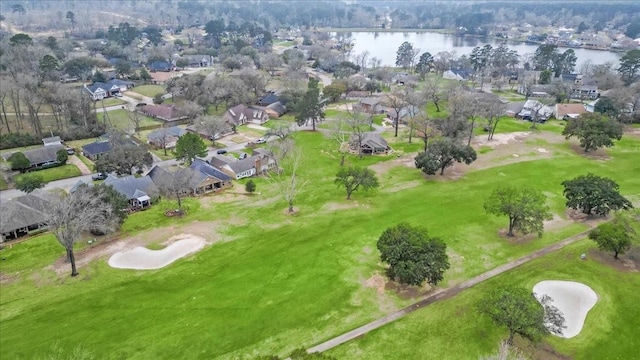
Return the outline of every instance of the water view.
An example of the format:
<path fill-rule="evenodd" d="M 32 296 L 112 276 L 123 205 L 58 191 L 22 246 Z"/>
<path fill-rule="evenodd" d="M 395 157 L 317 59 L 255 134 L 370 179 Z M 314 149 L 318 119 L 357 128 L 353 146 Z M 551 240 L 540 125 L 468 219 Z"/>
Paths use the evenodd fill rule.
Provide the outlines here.
<path fill-rule="evenodd" d="M 405 41 L 411 42 L 415 48 L 419 48 L 421 53 L 427 51 L 434 55 L 442 51 L 455 51 L 457 55 L 469 55 L 474 47 L 489 44 L 495 47 L 500 45 L 504 40 L 474 37 L 458 37 L 454 35 L 429 32 L 413 33 L 391 32 L 353 32 L 353 38 L 354 44 L 353 55 L 361 53 L 365 50 L 370 52 L 370 57 L 376 57 L 382 60 L 382 65 L 395 66 L 397 48 Z M 577 58 L 576 70 L 578 70 L 585 61 L 590 60 L 594 64 L 601 64 L 607 62 L 613 62 L 617 67 L 622 54 L 608 51 L 595 50 L 576 48 L 575 51 Z M 536 51 L 538 45 L 519 42 L 507 41 L 506 45 L 511 49 L 517 51 L 519 55 L 532 54 Z M 562 53 L 566 48 L 559 48 Z"/>

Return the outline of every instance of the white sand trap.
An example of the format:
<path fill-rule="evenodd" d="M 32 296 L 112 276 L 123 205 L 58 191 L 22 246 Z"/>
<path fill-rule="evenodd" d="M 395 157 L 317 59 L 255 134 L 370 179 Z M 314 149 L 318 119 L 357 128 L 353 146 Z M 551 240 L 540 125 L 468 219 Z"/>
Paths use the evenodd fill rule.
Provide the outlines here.
<path fill-rule="evenodd" d="M 151 250 L 143 247 L 139 247 L 114 253 L 109 259 L 108 263 L 112 268 L 130 269 L 145 270 L 160 269 L 189 254 L 194 253 L 202 249 L 206 243 L 204 239 L 193 235 L 182 235 L 180 240 L 175 241 L 162 250 Z"/>
<path fill-rule="evenodd" d="M 569 281 L 543 281 L 538 283 L 533 287 L 533 291 L 538 298 L 547 295 L 553 299 L 549 304 L 556 307 L 564 315 L 566 327 L 559 336 L 566 338 L 571 338 L 579 334 L 584 324 L 587 314 L 596 303 L 598 299 L 597 294 L 588 286 L 581 283 Z"/>

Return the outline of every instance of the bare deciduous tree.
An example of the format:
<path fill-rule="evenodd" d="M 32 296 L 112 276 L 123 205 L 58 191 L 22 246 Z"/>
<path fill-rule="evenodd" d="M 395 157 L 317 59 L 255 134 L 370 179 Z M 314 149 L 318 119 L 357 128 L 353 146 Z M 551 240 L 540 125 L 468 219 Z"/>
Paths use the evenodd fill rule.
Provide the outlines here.
<path fill-rule="evenodd" d="M 197 121 L 197 127 L 200 131 L 204 131 L 209 137 L 213 141 L 214 141 L 223 135 L 229 133 L 231 130 L 231 126 L 226 122 L 222 118 L 213 116 L 206 116 Z"/>
<path fill-rule="evenodd" d="M 286 123 L 278 123 L 274 128 L 270 128 L 265 134 L 265 137 L 276 137 L 281 140 L 283 141 L 289 137 L 292 133 L 292 130 L 290 126 Z"/>
<path fill-rule="evenodd" d="M 78 275 L 76 267 L 74 252 L 74 245 L 81 237 L 84 232 L 93 230 L 103 233 L 108 233 L 115 230 L 119 223 L 119 219 L 109 204 L 104 201 L 102 197 L 98 196 L 91 192 L 88 186 L 82 186 L 75 191 L 67 195 L 59 196 L 55 196 L 51 198 L 51 204 L 48 209 L 46 222 L 49 228 L 54 234 L 56 238 L 65 249 L 72 268 L 71 276 L 74 277 Z"/>
<path fill-rule="evenodd" d="M 270 173 L 269 178 L 272 184 L 274 184 L 283 198 L 287 202 L 288 208 L 288 213 L 293 213 L 295 200 L 306 183 L 306 180 L 304 180 L 300 177 L 299 172 L 303 156 L 301 150 L 294 148 L 287 148 L 281 151 L 280 155 L 287 154 L 277 162 L 278 170 Z M 283 142 L 288 142 L 290 139 Z"/>
<path fill-rule="evenodd" d="M 162 175 L 158 176 L 158 189 L 163 195 L 177 200 L 179 214 L 183 214 L 182 201 L 183 198 L 192 194 L 194 190 L 191 184 L 194 176 L 194 170 L 190 168 L 183 168 L 173 172 L 160 168 L 155 171 L 161 171 Z"/>

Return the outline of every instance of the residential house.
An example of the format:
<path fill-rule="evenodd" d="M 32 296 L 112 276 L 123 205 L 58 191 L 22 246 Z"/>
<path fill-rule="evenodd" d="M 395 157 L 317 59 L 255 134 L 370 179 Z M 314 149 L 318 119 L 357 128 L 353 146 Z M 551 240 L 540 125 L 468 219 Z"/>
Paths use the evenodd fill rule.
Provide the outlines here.
<path fill-rule="evenodd" d="M 43 145 L 45 146 L 62 145 L 62 141 L 60 137 L 58 136 L 51 136 L 53 137 L 49 137 L 42 139 Z"/>
<path fill-rule="evenodd" d="M 37 191 L 13 199 L 0 202 L 0 213 L 3 213 L 0 217 L 0 234 L 1 232 L 0 242 L 15 239 L 27 235 L 31 232 L 43 229 L 46 229 L 47 210 L 50 206 L 49 201 Z"/>
<path fill-rule="evenodd" d="M 214 61 L 214 57 L 210 55 L 201 55 L 198 54 L 194 55 L 184 55 L 180 58 L 187 59 L 188 61 L 189 67 L 208 67 L 213 65 Z"/>
<path fill-rule="evenodd" d="M 88 144 L 82 146 L 82 152 L 84 156 L 93 161 L 97 161 L 101 156 L 111 151 L 112 149 L 111 142 L 103 140 Z"/>
<path fill-rule="evenodd" d="M 201 159 L 196 158 L 192 163 L 189 168 L 207 176 L 215 180 L 213 183 L 213 191 L 218 191 L 232 186 L 232 178 L 223 172 L 211 165 L 207 162 Z M 209 188 L 204 187 L 206 188 L 201 189 L 205 191 Z"/>
<path fill-rule="evenodd" d="M 567 120 L 570 118 L 575 118 L 582 114 L 587 113 L 587 110 L 584 104 L 578 103 L 572 103 L 570 104 L 556 104 L 554 111 L 554 117 L 559 120 Z"/>
<path fill-rule="evenodd" d="M 143 210 L 147 208 L 151 205 L 151 200 L 159 195 L 159 192 L 157 187 L 148 175 L 137 178 L 132 175 L 119 178 L 112 175 L 109 175 L 103 184 L 110 186 L 119 193 L 125 196 L 128 200 L 131 211 Z"/>
<path fill-rule="evenodd" d="M 223 172 L 232 178 L 236 180 L 257 175 L 263 174 L 274 168 L 276 165 L 275 159 L 264 149 L 255 149 L 253 155 L 246 158 L 237 160 L 227 157 L 214 155 L 209 162 L 211 166 Z"/>
<path fill-rule="evenodd" d="M 136 85 L 132 82 L 116 79 L 112 79 L 105 82 L 96 82 L 90 85 L 84 85 L 84 89 L 94 101 L 116 96 L 119 96 L 122 92 L 126 91 Z"/>
<path fill-rule="evenodd" d="M 269 105 L 280 101 L 279 97 L 274 92 L 270 92 L 264 96 L 257 101 L 257 105 L 265 107 Z"/>
<path fill-rule="evenodd" d="M 382 107 L 382 102 L 383 98 L 381 97 L 368 97 L 361 99 L 359 102 L 360 107 L 362 111 L 367 113 L 374 114 L 379 113 Z"/>
<path fill-rule="evenodd" d="M 172 126 L 174 127 L 163 128 L 156 130 L 152 132 L 147 135 L 148 143 L 158 149 L 167 149 L 174 148 L 178 139 L 187 132 L 186 130 L 176 126 Z"/>
<path fill-rule="evenodd" d="M 524 82 L 518 85 L 517 91 L 519 94 L 531 97 L 549 97 L 555 87 L 552 85 L 534 84 L 530 83 Z"/>
<path fill-rule="evenodd" d="M 511 102 L 507 104 L 506 105 L 505 114 L 508 116 L 514 117 L 522 111 L 525 103 L 525 101 L 521 101 L 517 102 Z"/>
<path fill-rule="evenodd" d="M 160 104 L 158 105 L 145 105 L 139 108 L 139 111 L 143 114 L 158 120 L 165 122 L 165 126 L 173 126 L 189 122 L 189 117 L 185 114 L 178 108 L 174 105 L 170 104 Z"/>
<path fill-rule="evenodd" d="M 233 107 L 225 112 L 223 119 L 227 123 L 234 128 L 238 126 L 250 123 L 261 125 L 265 123 L 269 120 L 269 117 L 263 108 L 248 106 L 241 104 Z"/>
<path fill-rule="evenodd" d="M 419 81 L 417 76 L 406 73 L 398 73 L 391 77 L 391 82 L 400 85 L 410 85 L 415 84 Z"/>
<path fill-rule="evenodd" d="M 381 137 L 378 133 L 370 132 L 363 134 L 362 141 L 358 141 L 357 135 L 352 135 L 350 140 L 349 145 L 350 150 L 364 154 L 374 155 L 375 154 L 387 154 L 390 149 L 388 145 L 386 140 Z M 360 146 L 360 149 L 357 148 Z"/>
<path fill-rule="evenodd" d="M 564 84 L 569 84 L 571 91 L 570 98 L 575 99 L 587 99 L 594 100 L 600 98 L 600 92 L 594 80 L 583 76 L 582 74 L 561 74 L 560 81 Z"/>
<path fill-rule="evenodd" d="M 155 61 L 157 62 L 152 62 L 149 66 L 149 70 L 152 72 L 159 72 L 157 71 L 164 72 L 168 72 L 172 71 L 174 67 L 173 66 L 170 62 L 162 61 Z"/>
<path fill-rule="evenodd" d="M 183 195 L 196 196 L 218 191 L 231 186 L 231 178 L 215 169 L 214 169 L 222 179 L 200 170 L 198 166 L 175 170 L 177 173 L 170 174 L 169 170 L 156 166 L 149 171 L 148 175 L 156 185 L 160 189 L 164 183 L 173 181 L 175 176 L 185 180 L 189 189 L 183 189 Z M 202 160 L 197 160 L 210 168 L 211 166 Z"/>
<path fill-rule="evenodd" d="M 346 98 L 348 99 L 352 99 L 363 98 L 370 96 L 370 92 L 366 91 L 358 90 L 352 90 L 354 91 L 350 91 L 346 94 Z"/>
<path fill-rule="evenodd" d="M 544 122 L 552 116 L 554 112 L 554 108 L 545 105 L 536 100 L 529 99 L 525 103 L 522 110 L 517 114 L 517 117 L 525 120 L 537 122 Z"/>
<path fill-rule="evenodd" d="M 451 69 L 451 70 L 444 71 L 442 76 L 444 79 L 462 81 L 468 80 L 471 78 L 472 74 L 466 71 L 461 70 L 457 69 Z"/>
<path fill-rule="evenodd" d="M 31 168 L 37 168 L 45 166 L 49 166 L 59 164 L 57 159 L 57 155 L 58 151 L 62 150 L 66 152 L 66 148 L 61 145 L 52 145 L 48 146 L 43 146 L 45 147 L 24 151 L 23 153 L 30 162 Z"/>
<path fill-rule="evenodd" d="M 265 107 L 265 111 L 269 117 L 270 118 L 278 118 L 283 115 L 287 112 L 287 108 L 284 104 L 279 101 L 272 103 Z"/>

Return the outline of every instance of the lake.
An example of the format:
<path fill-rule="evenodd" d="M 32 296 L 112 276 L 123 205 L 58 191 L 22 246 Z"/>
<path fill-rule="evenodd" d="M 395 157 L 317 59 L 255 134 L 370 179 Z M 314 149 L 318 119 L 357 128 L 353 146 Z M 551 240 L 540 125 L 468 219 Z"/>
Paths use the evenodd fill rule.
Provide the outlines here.
<path fill-rule="evenodd" d="M 464 55 L 469 55 L 474 47 L 489 44 L 494 47 L 499 46 L 504 40 L 475 37 L 458 37 L 454 35 L 429 32 L 412 33 L 392 32 L 352 32 L 354 45 L 352 57 L 366 50 L 370 53 L 369 58 L 375 57 L 382 60 L 382 65 L 395 66 L 396 54 L 399 47 L 405 40 L 412 43 L 414 47 L 420 49 L 420 53 L 427 51 L 434 55 L 442 51 L 455 51 L 457 56 Z M 586 60 L 591 60 L 593 64 L 601 64 L 607 62 L 613 62 L 617 68 L 620 59 L 623 54 L 614 52 L 576 48 L 574 50 L 577 57 L 576 72 Z M 539 46 L 520 42 L 507 41 L 506 45 L 511 49 L 517 51 L 520 56 L 528 53 L 533 54 Z M 559 52 L 564 52 L 567 48 L 559 48 Z"/>

